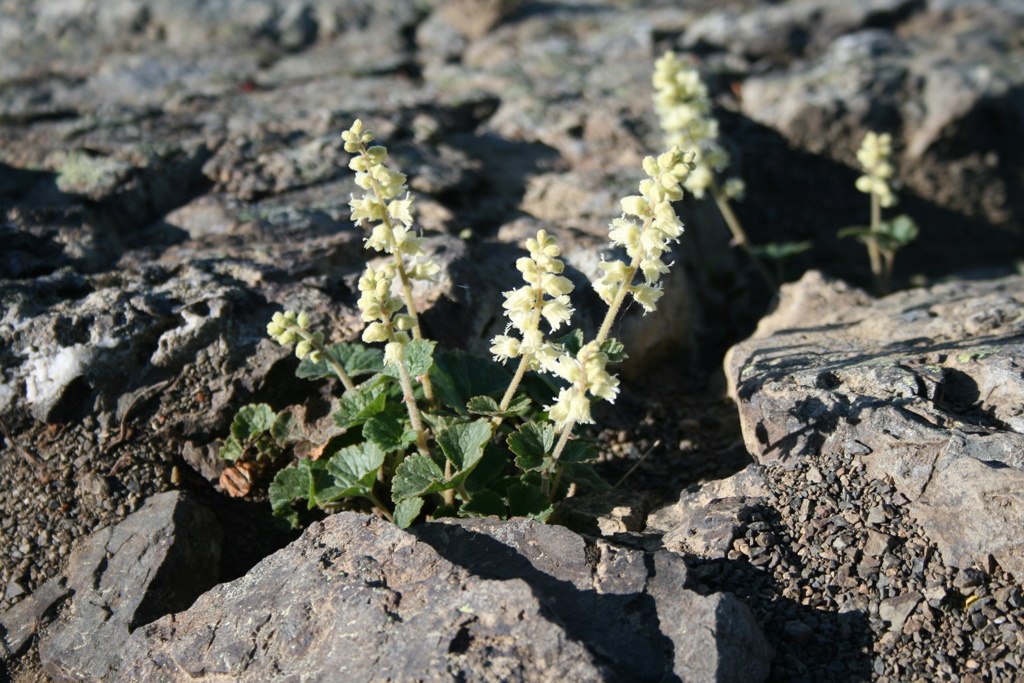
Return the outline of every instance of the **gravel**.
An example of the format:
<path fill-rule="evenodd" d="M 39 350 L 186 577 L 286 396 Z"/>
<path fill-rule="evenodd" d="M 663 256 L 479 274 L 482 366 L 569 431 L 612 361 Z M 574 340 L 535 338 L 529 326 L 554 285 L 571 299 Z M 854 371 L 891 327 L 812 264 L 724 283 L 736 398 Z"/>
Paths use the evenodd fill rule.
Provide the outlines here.
<path fill-rule="evenodd" d="M 946 566 L 937 550 L 905 510 L 906 501 L 886 480 L 868 479 L 857 457 L 835 455 L 786 465 L 772 464 L 763 469 L 771 492 L 766 504 L 755 512 L 724 560 L 690 559 L 704 591 L 732 591 L 750 605 L 777 652 L 770 681 L 895 681 L 918 680 L 964 682 L 1021 680 L 1019 652 L 1024 651 L 1024 596 L 1019 583 L 997 566 L 956 568 Z"/>

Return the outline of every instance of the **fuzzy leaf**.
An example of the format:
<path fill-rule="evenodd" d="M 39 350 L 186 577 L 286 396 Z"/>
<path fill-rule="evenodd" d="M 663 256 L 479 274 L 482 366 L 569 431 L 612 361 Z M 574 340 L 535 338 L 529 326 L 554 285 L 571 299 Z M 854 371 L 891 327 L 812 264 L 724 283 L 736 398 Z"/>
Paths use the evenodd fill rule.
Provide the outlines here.
<path fill-rule="evenodd" d="M 438 433 L 454 425 L 462 422 L 465 419 L 452 414 L 432 413 L 424 410 L 421 414 L 424 420 L 434 433 Z"/>
<path fill-rule="evenodd" d="M 325 459 L 312 460 L 308 459 L 303 459 L 298 462 L 298 468 L 309 470 L 309 487 L 307 499 L 308 510 L 337 500 L 347 496 L 343 488 L 337 485 L 334 479 L 327 470 L 327 463 Z"/>
<path fill-rule="evenodd" d="M 376 373 L 381 372 L 383 368 L 383 352 L 379 349 L 373 348 L 360 344 L 343 342 L 335 344 L 327 348 L 327 354 L 340 363 L 350 377 Z M 296 371 L 296 376 L 303 379 L 318 380 L 327 377 L 336 377 L 334 371 L 324 358 L 315 363 L 308 356 L 301 361 Z"/>
<path fill-rule="evenodd" d="M 619 363 L 629 358 L 624 351 L 625 347 L 620 341 L 614 338 L 609 338 L 600 345 L 600 350 L 606 354 L 610 363 Z"/>
<path fill-rule="evenodd" d="M 418 453 L 405 458 L 396 470 L 392 484 L 392 498 L 396 503 L 410 498 L 440 491 L 451 487 L 446 485 L 443 471 L 430 459 Z"/>
<path fill-rule="evenodd" d="M 582 330 L 576 329 L 559 338 L 552 339 L 553 343 L 562 345 L 567 353 L 574 357 L 578 354 L 584 343 L 584 336 Z"/>
<path fill-rule="evenodd" d="M 339 490 L 330 500 L 336 500 L 340 498 L 355 496 L 366 496 L 372 493 L 372 488 L 385 458 L 385 453 L 373 443 L 368 442 L 358 445 L 345 447 L 332 454 L 326 464 L 326 470 L 333 478 L 334 484 Z M 330 502 L 323 497 L 320 502 Z"/>
<path fill-rule="evenodd" d="M 451 481 L 459 483 L 468 475 L 483 456 L 484 448 L 492 436 L 492 427 L 490 421 L 484 417 L 472 422 L 455 425 L 439 433 L 437 437 L 438 442 L 447 459 L 455 466 L 456 474 Z"/>
<path fill-rule="evenodd" d="M 463 504 L 459 511 L 459 515 L 463 517 L 481 517 L 496 516 L 503 519 L 507 514 L 506 506 L 502 497 L 498 494 L 492 491 L 485 490 L 474 495 L 471 500 Z"/>
<path fill-rule="evenodd" d="M 237 461 L 242 455 L 244 451 L 243 445 L 231 434 L 224 442 L 220 448 L 218 453 L 220 458 L 232 462 Z"/>
<path fill-rule="evenodd" d="M 363 434 L 367 441 L 371 443 L 385 454 L 396 451 L 403 451 L 410 445 L 416 442 L 417 435 L 415 430 L 405 428 L 407 424 L 393 415 L 381 414 L 368 419 L 363 426 Z"/>
<path fill-rule="evenodd" d="M 589 463 L 580 462 L 578 463 L 566 464 L 562 469 L 562 482 L 563 486 L 567 486 L 570 482 L 582 485 L 591 490 L 600 492 L 612 490 L 612 486 L 599 475 Z"/>
<path fill-rule="evenodd" d="M 465 488 L 471 492 L 481 492 L 489 488 L 491 483 L 501 475 L 511 460 L 509 451 L 489 444 L 485 447 L 483 456 L 464 482 Z"/>
<path fill-rule="evenodd" d="M 510 486 L 507 493 L 510 512 L 512 516 L 529 517 L 543 522 L 551 513 L 553 508 L 549 499 L 538 486 L 520 482 Z"/>
<path fill-rule="evenodd" d="M 474 396 L 487 396 L 503 393 L 508 387 L 511 377 L 502 365 L 489 359 L 471 355 L 459 350 L 451 350 L 440 353 L 435 357 L 431 377 L 436 393 L 442 403 L 461 414 L 466 414 L 466 405 Z"/>
<path fill-rule="evenodd" d="M 439 505 L 431 512 L 430 517 L 431 520 L 436 520 L 444 518 L 453 518 L 458 516 L 458 511 L 454 506 L 448 505 Z"/>
<path fill-rule="evenodd" d="M 436 342 L 427 340 L 417 339 L 409 342 L 405 347 L 405 365 L 411 378 L 416 378 L 428 373 L 433 363 L 433 352 Z M 384 374 L 397 379 L 401 375 L 396 367 L 387 365 L 380 371 Z"/>
<path fill-rule="evenodd" d="M 294 464 L 279 471 L 270 485 L 268 493 L 274 515 L 288 520 L 294 528 L 298 525 L 298 514 L 292 505 L 293 501 L 300 498 L 305 499 L 310 488 L 309 469 L 300 469 Z"/>
<path fill-rule="evenodd" d="M 268 404 L 250 404 L 242 407 L 236 415 L 230 429 L 232 435 L 243 445 L 247 444 L 264 432 L 268 431 L 273 425 L 277 416 Z"/>
<path fill-rule="evenodd" d="M 523 424 L 516 432 L 509 434 L 506 441 L 513 453 L 517 455 L 515 462 L 522 469 L 527 471 L 544 469 L 549 465 L 550 461 L 549 455 L 554 443 L 554 427 L 549 423 L 530 423 Z"/>
<path fill-rule="evenodd" d="M 466 405 L 468 412 L 493 417 L 500 417 L 504 418 L 522 415 L 529 411 L 531 402 L 528 396 L 518 395 L 511 400 L 506 410 L 502 411 L 496 399 L 486 396 L 476 396 L 471 398 Z"/>
<path fill-rule="evenodd" d="M 383 376 L 378 376 L 377 380 L 370 380 L 359 388 L 345 392 L 342 396 L 339 403 L 339 410 L 334 413 L 334 420 L 339 427 L 346 428 L 364 423 L 368 419 L 384 411 L 386 407 L 389 396 L 394 395 L 392 388 L 393 384 L 389 379 Z"/>
<path fill-rule="evenodd" d="M 587 462 L 595 459 L 599 456 L 596 448 L 589 441 L 581 439 L 571 439 L 566 444 L 560 456 L 559 462 L 567 464 Z"/>
<path fill-rule="evenodd" d="M 414 497 L 401 501 L 396 504 L 394 512 L 394 523 L 401 528 L 407 528 L 413 523 L 420 513 L 425 500 L 419 497 Z"/>
<path fill-rule="evenodd" d="M 288 411 L 281 411 L 276 417 L 270 428 L 270 437 L 279 445 L 286 445 L 292 438 L 292 434 L 298 430 L 298 424 L 293 415 Z"/>

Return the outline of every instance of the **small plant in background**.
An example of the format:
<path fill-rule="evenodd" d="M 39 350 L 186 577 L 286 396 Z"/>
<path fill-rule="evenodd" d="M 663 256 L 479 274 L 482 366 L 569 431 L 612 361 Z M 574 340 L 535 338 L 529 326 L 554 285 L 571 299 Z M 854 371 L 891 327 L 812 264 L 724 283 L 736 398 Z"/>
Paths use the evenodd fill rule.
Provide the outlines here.
<path fill-rule="evenodd" d="M 571 485 L 606 487 L 589 466 L 597 451 L 584 439 L 573 437 L 577 424 L 592 424 L 591 401 L 615 401 L 619 382 L 607 367 L 625 358 L 622 345 L 609 334 L 627 298 L 653 312 L 662 293 L 659 281 L 669 268 L 663 257 L 684 230 L 670 203 L 682 198 L 684 185 L 695 167 L 693 156 L 675 147 L 661 156 L 645 158 L 640 194 L 622 199 L 623 216 L 612 222 L 611 243 L 624 251 L 627 259 L 602 262 L 603 276 L 594 286 L 609 308 L 595 338 L 587 342 L 579 329 L 555 339 L 549 335 L 572 321 L 571 282 L 562 275 L 564 267 L 555 239 L 542 230 L 525 243 L 529 254 L 516 262 L 525 284 L 504 294 L 508 328 L 492 340 L 493 359 L 475 357 L 457 350 L 436 351 L 434 342 L 423 338 L 412 292 L 412 280 L 432 281 L 439 269 L 422 249 L 423 240 L 413 229 L 413 208 L 403 175 L 386 167 L 387 151 L 358 120 L 342 135 L 363 196 L 350 200 L 353 220 L 370 225 L 366 246 L 386 255 L 383 263 L 367 267 L 358 283 L 364 344 L 383 344 L 383 349 L 350 343 L 325 344 L 323 333 L 309 330 L 310 320 L 306 312 L 275 313 L 267 333 L 281 344 L 293 344 L 301 361 L 296 376 L 313 380 L 336 375 L 345 387 L 332 418 L 340 431 L 310 457 L 299 458 L 277 473 L 268 489 L 274 513 L 299 524 L 299 500 L 309 509 L 334 510 L 360 500 L 404 528 L 422 517 L 516 515 L 547 519 L 556 501 L 568 495 Z M 235 461 L 245 452 L 281 454 L 294 440 L 292 422 L 264 405 L 243 407 L 220 454 Z M 503 367 L 507 361 L 518 362 L 513 375 Z M 358 385 L 352 378 L 368 376 Z"/>
<path fill-rule="evenodd" d="M 914 240 L 919 232 L 918 226 L 909 216 L 901 215 L 889 221 L 881 221 L 882 209 L 894 206 L 897 200 L 888 182 L 894 176 L 894 169 L 890 161 L 892 150 L 890 135 L 868 132 L 857 152 L 857 157 L 865 172 L 856 181 L 857 190 L 871 195 L 870 226 L 856 226 L 842 229 L 837 233 L 841 237 L 855 237 L 865 244 L 868 251 L 875 293 L 880 296 L 889 293 L 896 252 Z"/>
<path fill-rule="evenodd" d="M 743 227 L 730 205 L 730 200 L 740 198 L 744 190 L 744 183 L 738 178 L 731 178 L 720 184 L 717 177 L 729 166 L 729 155 L 718 140 L 718 122 L 712 115 L 708 92 L 697 68 L 670 50 L 656 61 L 652 82 L 655 90 L 654 107 L 664 133 L 666 145 L 694 151 L 695 170 L 686 179 L 684 187 L 699 199 L 710 193 L 733 236 L 733 242 L 744 250 L 762 278 L 773 290 L 777 289 L 777 283 L 760 259 L 756 248 L 751 244 Z"/>
<path fill-rule="evenodd" d="M 799 242 L 774 242 L 756 246 L 752 248 L 755 255 L 775 265 L 775 280 L 780 283 L 787 281 L 785 266 L 787 261 L 792 257 L 810 250 L 814 244 L 809 241 Z"/>

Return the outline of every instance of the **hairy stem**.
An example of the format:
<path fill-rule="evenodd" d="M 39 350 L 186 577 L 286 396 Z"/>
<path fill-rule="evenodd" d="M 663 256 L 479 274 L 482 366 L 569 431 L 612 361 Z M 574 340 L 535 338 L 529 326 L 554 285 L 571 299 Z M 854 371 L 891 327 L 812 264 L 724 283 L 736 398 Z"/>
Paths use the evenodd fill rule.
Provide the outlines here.
<path fill-rule="evenodd" d="M 762 278 L 773 291 L 777 291 L 776 281 L 761 261 L 754 253 L 744 230 L 738 218 L 733 211 L 727 199 L 721 191 L 716 181 L 712 181 L 711 193 L 715 202 L 733 237 L 734 242 L 742 248 L 749 258 Z"/>
<path fill-rule="evenodd" d="M 575 422 L 570 420 L 565 426 L 552 453 L 552 460 L 551 465 L 542 473 L 542 492 L 546 495 L 553 497 L 555 492 L 550 485 L 550 481 L 551 473 L 556 469 L 560 456 L 564 449 L 571 435 Z"/>
<path fill-rule="evenodd" d="M 505 411 L 510 403 L 529 366 L 533 354 L 527 354 L 522 356 L 516 372 L 500 402 L 499 407 L 500 411 Z M 538 273 L 538 281 L 534 283 L 536 292 L 531 325 L 531 329 L 536 329 L 539 325 L 542 313 L 543 301 L 543 292 L 540 285 L 540 281 L 543 277 Z M 496 418 L 495 426 L 500 425 L 502 418 Z"/>
<path fill-rule="evenodd" d="M 395 340 L 393 331 L 388 323 L 388 332 L 392 342 L 398 344 L 397 364 L 400 382 L 404 396 L 403 402 L 405 403 L 412 427 L 417 435 L 417 449 L 420 454 L 429 458 L 430 454 L 427 442 L 427 435 L 418 406 L 414 397 L 412 382 L 405 363 L 404 348 Z"/>
<path fill-rule="evenodd" d="M 396 251 L 393 255 L 397 274 L 398 274 L 407 311 L 414 321 L 412 330 L 414 339 L 423 339 L 419 318 L 415 306 L 410 279 L 400 251 Z M 428 374 L 421 378 L 425 396 L 429 404 L 436 407 L 432 385 Z M 387 204 L 379 183 L 373 176 L 369 174 L 369 179 L 374 193 L 380 203 L 386 208 Z M 385 208 L 382 221 L 389 233 L 394 234 L 394 225 Z M 369 161 L 366 145 L 360 142 L 360 154 Z"/>
<path fill-rule="evenodd" d="M 347 373 L 342 365 L 332 356 L 328 352 L 324 344 L 320 342 L 306 330 L 293 326 L 292 329 L 306 341 L 309 342 L 331 368 L 341 381 L 347 390 L 351 390 L 355 389 L 355 384 Z"/>
<path fill-rule="evenodd" d="M 627 276 L 620 285 L 613 300 L 609 305 L 608 310 L 597 335 L 596 340 L 599 344 L 604 342 L 608 337 L 612 325 L 628 293 L 633 279 L 638 271 L 641 258 L 641 254 L 638 254 L 633 260 L 629 268 Z M 645 223 L 644 230 L 649 228 L 651 221 L 649 218 Z"/>
<path fill-rule="evenodd" d="M 380 510 L 387 520 L 392 522 L 394 521 L 392 513 L 388 509 L 376 496 L 372 491 L 365 495 L 366 497 L 376 508 Z"/>
<path fill-rule="evenodd" d="M 871 233 L 868 238 L 867 243 L 875 293 L 879 296 L 886 294 L 888 288 L 883 269 L 882 256 L 877 234 L 880 230 L 881 218 L 881 201 L 879 195 L 871 192 L 871 218 L 870 229 Z"/>

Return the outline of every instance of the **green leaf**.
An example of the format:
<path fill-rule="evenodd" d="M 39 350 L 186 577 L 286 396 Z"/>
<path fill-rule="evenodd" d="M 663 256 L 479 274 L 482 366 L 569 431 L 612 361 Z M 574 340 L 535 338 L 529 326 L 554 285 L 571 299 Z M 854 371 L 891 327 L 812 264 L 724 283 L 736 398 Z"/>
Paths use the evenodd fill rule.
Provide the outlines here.
<path fill-rule="evenodd" d="M 591 442 L 583 439 L 571 439 L 566 444 L 560 456 L 559 462 L 567 464 L 587 462 L 598 458 L 598 452 Z"/>
<path fill-rule="evenodd" d="M 481 517 L 496 516 L 500 518 L 506 517 L 507 513 L 506 505 L 503 498 L 498 494 L 492 491 L 484 490 L 474 495 L 471 500 L 463 504 L 459 511 L 459 515 L 463 517 Z"/>
<path fill-rule="evenodd" d="M 543 521 L 551 514 L 553 507 L 549 499 L 538 486 L 520 482 L 510 486 L 507 493 L 510 512 L 512 516 L 528 517 Z"/>
<path fill-rule="evenodd" d="M 372 488 L 385 458 L 385 453 L 373 443 L 367 442 L 359 445 L 345 447 L 332 454 L 326 464 L 326 470 L 333 478 L 335 485 L 339 490 L 331 500 L 347 497 L 372 495 Z"/>
<path fill-rule="evenodd" d="M 246 445 L 261 434 L 271 429 L 277 417 L 268 404 L 250 404 L 241 408 L 234 418 L 230 431 L 240 444 Z"/>
<path fill-rule="evenodd" d="M 317 460 L 303 459 L 298 462 L 298 468 L 309 470 L 309 487 L 306 506 L 310 509 L 347 497 L 343 489 L 337 485 L 334 479 L 327 470 L 327 462 L 322 458 Z"/>
<path fill-rule="evenodd" d="M 447 459 L 455 466 L 456 474 L 453 478 L 452 482 L 460 482 L 465 479 L 482 457 L 485 446 L 491 438 L 492 428 L 490 421 L 484 417 L 471 422 L 454 425 L 438 434 L 437 440 Z"/>
<path fill-rule="evenodd" d="M 910 216 L 903 214 L 891 220 L 882 222 L 879 226 L 878 234 L 881 247 L 887 251 L 896 251 L 916 239 L 919 233 L 919 228 Z"/>
<path fill-rule="evenodd" d="M 395 524 L 401 528 L 408 528 L 420 514 L 424 501 L 421 497 L 414 497 L 398 502 L 395 507 L 393 519 Z"/>
<path fill-rule="evenodd" d="M 562 484 L 566 485 L 571 482 L 584 486 L 591 490 L 600 492 L 611 490 L 613 487 L 598 474 L 589 463 L 582 463 L 577 463 L 567 464 L 562 467 Z"/>
<path fill-rule="evenodd" d="M 431 512 L 430 517 L 431 520 L 435 520 L 445 518 L 453 518 L 458 516 L 458 511 L 453 505 L 439 505 Z"/>
<path fill-rule="evenodd" d="M 415 430 L 406 428 L 406 422 L 393 415 L 381 414 L 368 419 L 363 426 L 363 434 L 367 441 L 372 443 L 384 453 L 388 453 L 396 451 L 404 451 L 410 445 L 416 442 L 417 436 Z"/>
<path fill-rule="evenodd" d="M 813 247 L 813 242 L 809 241 L 802 241 L 800 242 L 778 242 L 768 243 L 751 247 L 751 251 L 757 256 L 773 262 L 782 262 L 794 256 L 809 250 Z"/>
<path fill-rule="evenodd" d="M 465 406 L 473 397 L 499 395 L 506 390 L 512 377 L 502 365 L 490 359 L 474 356 L 460 350 L 448 350 L 435 356 L 431 377 L 437 396 L 442 403 L 461 414 L 466 414 Z"/>
<path fill-rule="evenodd" d="M 291 440 L 292 434 L 298 430 L 298 424 L 291 412 L 287 411 L 281 411 L 276 417 L 270 428 L 270 436 L 277 444 L 283 446 Z"/>
<path fill-rule="evenodd" d="M 528 396 L 536 407 L 552 404 L 559 392 L 559 388 L 568 384 L 564 379 L 558 378 L 554 382 L 548 377 L 535 372 L 527 372 L 523 379 L 517 392 Z"/>
<path fill-rule="evenodd" d="M 298 514 L 291 504 L 297 499 L 305 499 L 310 488 L 309 469 L 301 469 L 294 464 L 279 471 L 270 485 L 268 493 L 274 515 L 288 520 L 294 528 L 298 525 Z"/>
<path fill-rule="evenodd" d="M 466 405 L 467 409 L 470 413 L 504 418 L 522 415 L 529 411 L 531 404 L 529 397 L 522 395 L 517 395 L 510 402 L 506 410 L 502 411 L 496 399 L 486 396 L 476 396 L 471 398 Z"/>
<path fill-rule="evenodd" d="M 550 465 L 550 455 L 554 442 L 554 427 L 549 423 L 535 423 L 531 422 L 523 424 L 516 432 L 509 434 L 506 441 L 513 453 L 517 455 L 515 462 L 518 467 L 527 471 L 544 469 Z"/>
<path fill-rule="evenodd" d="M 244 449 L 241 443 L 231 434 L 225 441 L 220 448 L 218 453 L 220 458 L 232 462 L 236 461 L 242 456 Z"/>
<path fill-rule="evenodd" d="M 839 229 L 836 233 L 838 237 L 843 238 L 853 237 L 866 244 L 872 239 L 873 232 L 870 227 L 862 226 L 853 226 Z"/>
<path fill-rule="evenodd" d="M 489 488 L 490 484 L 505 470 L 511 459 L 509 451 L 489 444 L 485 447 L 483 456 L 468 477 L 464 480 L 464 487 L 471 492 L 481 492 Z"/>
<path fill-rule="evenodd" d="M 456 424 L 464 422 L 464 418 L 456 415 L 451 414 L 435 413 L 422 410 L 421 415 L 425 421 L 435 434 Z"/>
<path fill-rule="evenodd" d="M 443 471 L 429 458 L 420 454 L 415 454 L 405 458 L 396 470 L 392 484 L 392 500 L 397 502 L 425 494 L 437 492 L 451 487 L 446 484 Z"/>
<path fill-rule="evenodd" d="M 584 336 L 582 330 L 576 329 L 559 338 L 552 339 L 552 343 L 560 344 L 564 346 L 566 352 L 574 357 L 578 354 L 584 343 Z"/>
<path fill-rule="evenodd" d="M 386 376 L 380 375 L 375 379 L 370 380 L 359 388 L 345 392 L 342 396 L 339 403 L 339 410 L 334 413 L 335 423 L 343 429 L 363 423 L 370 418 L 384 411 L 389 397 L 397 398 L 400 388 L 395 392 L 396 385 Z"/>
<path fill-rule="evenodd" d="M 376 373 L 381 372 L 383 368 L 383 351 L 360 344 L 341 342 L 327 348 L 327 354 L 340 363 L 350 377 Z M 301 361 L 296 373 L 297 378 L 317 380 L 327 377 L 336 377 L 335 372 L 324 358 L 315 363 L 308 356 Z"/>
<path fill-rule="evenodd" d="M 433 351 L 437 342 L 419 339 L 411 341 L 404 347 L 405 365 L 411 378 L 416 378 L 428 373 L 433 363 Z M 391 377 L 398 379 L 400 375 L 398 368 L 390 365 L 385 365 L 381 372 Z"/>
<path fill-rule="evenodd" d="M 629 356 L 624 352 L 625 347 L 620 341 L 614 338 L 608 338 L 600 346 L 600 350 L 605 353 L 610 363 L 618 363 L 626 360 Z"/>

